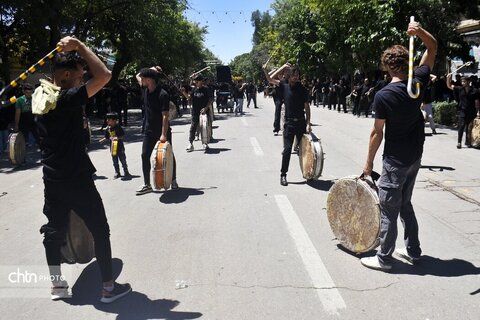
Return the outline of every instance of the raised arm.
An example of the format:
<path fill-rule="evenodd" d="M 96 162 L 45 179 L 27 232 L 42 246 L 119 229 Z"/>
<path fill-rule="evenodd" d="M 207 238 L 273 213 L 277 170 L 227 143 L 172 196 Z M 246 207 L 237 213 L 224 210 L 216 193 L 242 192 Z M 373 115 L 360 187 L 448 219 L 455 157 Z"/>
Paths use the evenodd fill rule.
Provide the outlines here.
<path fill-rule="evenodd" d="M 434 65 L 437 48 L 437 41 L 429 32 L 422 28 L 418 22 L 410 22 L 408 27 L 407 32 L 410 36 L 418 36 L 422 41 L 426 47 L 426 50 L 423 55 L 421 60 L 420 65 L 428 65 L 432 71 Z"/>
<path fill-rule="evenodd" d="M 90 72 L 92 76 L 85 84 L 88 96 L 88 97 L 92 97 L 106 85 L 110 81 L 111 77 L 111 73 L 97 55 L 94 54 L 84 43 L 77 39 L 73 37 L 68 36 L 63 38 L 59 41 L 57 45 L 61 47 L 63 51 L 77 51 L 80 56 L 84 59 L 88 66 Z"/>

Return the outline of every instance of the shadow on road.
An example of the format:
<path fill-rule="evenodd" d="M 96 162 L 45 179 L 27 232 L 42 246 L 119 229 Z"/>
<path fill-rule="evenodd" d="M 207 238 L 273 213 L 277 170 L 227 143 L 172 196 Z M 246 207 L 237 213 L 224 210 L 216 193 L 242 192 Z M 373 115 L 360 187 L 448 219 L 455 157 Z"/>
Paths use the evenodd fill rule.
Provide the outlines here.
<path fill-rule="evenodd" d="M 448 171 L 452 171 L 456 170 L 456 169 L 452 167 L 438 166 L 423 165 L 419 168 L 422 169 L 428 169 L 430 171 L 439 172 L 443 172 L 444 170 Z"/>
<path fill-rule="evenodd" d="M 161 203 L 168 204 L 176 204 L 184 202 L 191 196 L 196 196 L 205 194 L 203 190 L 213 189 L 216 189 L 216 187 L 204 188 L 197 188 L 199 189 L 192 188 L 187 188 L 181 187 L 177 190 L 173 190 L 167 191 L 163 193 L 159 200 Z"/>
<path fill-rule="evenodd" d="M 441 277 L 457 277 L 469 275 L 480 275 L 480 268 L 475 266 L 471 262 L 459 259 L 443 260 L 439 258 L 423 255 L 420 263 L 414 266 L 399 260 L 397 260 L 391 273 L 398 274 L 407 274 L 424 276 L 425 275 L 429 275 Z"/>
<path fill-rule="evenodd" d="M 72 299 L 64 300 L 65 303 L 76 306 L 87 305 L 91 305 L 98 310 L 106 313 L 117 314 L 116 320 L 174 319 L 196 319 L 203 315 L 198 312 L 191 312 L 171 311 L 181 303 L 176 300 L 162 299 L 152 300 L 146 295 L 133 289 L 131 293 L 117 301 L 110 304 L 104 304 L 100 302 L 101 283 L 100 272 L 96 261 L 89 264 L 82 272 L 72 289 L 73 296 Z M 117 278 L 123 267 L 123 262 L 117 258 L 112 259 L 113 269 L 113 277 Z"/>
<path fill-rule="evenodd" d="M 230 151 L 232 149 L 226 148 L 215 148 L 209 147 L 208 150 L 207 149 L 205 153 L 208 154 L 218 154 L 222 152 Z"/>
<path fill-rule="evenodd" d="M 306 182 L 307 185 L 315 189 L 325 191 L 329 191 L 332 186 L 333 186 L 334 182 L 331 180 L 310 180 Z"/>

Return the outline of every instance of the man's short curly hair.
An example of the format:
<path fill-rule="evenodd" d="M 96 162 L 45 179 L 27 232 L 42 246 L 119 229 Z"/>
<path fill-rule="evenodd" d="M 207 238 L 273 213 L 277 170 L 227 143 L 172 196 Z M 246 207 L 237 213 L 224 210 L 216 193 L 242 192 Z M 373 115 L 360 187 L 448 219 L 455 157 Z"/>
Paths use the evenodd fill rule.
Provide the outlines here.
<path fill-rule="evenodd" d="M 64 52 L 56 53 L 53 59 L 52 63 L 53 63 L 52 67 L 54 72 L 55 71 L 61 69 L 68 69 L 73 70 L 77 69 L 79 65 L 83 67 L 85 67 L 86 64 L 84 59 L 75 51 L 70 51 L 72 52 Z"/>
<path fill-rule="evenodd" d="M 409 53 L 407 48 L 401 45 L 395 45 L 386 49 L 383 53 L 381 57 L 381 63 L 385 70 L 390 70 L 396 73 L 403 74 L 407 74 L 408 72 Z"/>

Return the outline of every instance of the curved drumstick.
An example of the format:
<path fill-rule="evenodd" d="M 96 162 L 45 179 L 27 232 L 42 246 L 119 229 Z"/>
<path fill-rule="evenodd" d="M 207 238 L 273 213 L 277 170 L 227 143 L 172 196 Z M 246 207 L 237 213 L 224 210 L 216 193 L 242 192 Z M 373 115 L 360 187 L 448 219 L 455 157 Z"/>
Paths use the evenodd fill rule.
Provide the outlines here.
<path fill-rule="evenodd" d="M 455 71 L 456 72 L 457 72 L 461 69 L 465 67 L 467 67 L 473 64 L 473 62 L 471 61 L 468 62 L 458 67 Z"/>
<path fill-rule="evenodd" d="M 11 81 L 8 85 L 0 90 L 0 97 L 12 89 L 17 87 L 20 81 L 26 80 L 28 76 L 36 72 L 38 67 L 45 64 L 47 59 L 51 60 L 56 52 L 60 52 L 62 50 L 60 46 L 58 46 L 43 57 L 36 63 L 22 73 L 15 79 Z M 8 106 L 16 102 L 16 97 L 14 96 L 9 99 L 5 101 L 0 101 L 0 107 Z"/>
<path fill-rule="evenodd" d="M 414 44 L 414 36 L 410 36 L 409 41 L 409 57 L 408 76 L 407 91 L 410 97 L 414 99 L 418 98 L 420 94 L 420 83 L 416 83 L 416 92 L 413 92 L 412 88 L 413 84 L 413 66 Z M 414 16 L 410 16 L 410 22 L 414 22 Z"/>

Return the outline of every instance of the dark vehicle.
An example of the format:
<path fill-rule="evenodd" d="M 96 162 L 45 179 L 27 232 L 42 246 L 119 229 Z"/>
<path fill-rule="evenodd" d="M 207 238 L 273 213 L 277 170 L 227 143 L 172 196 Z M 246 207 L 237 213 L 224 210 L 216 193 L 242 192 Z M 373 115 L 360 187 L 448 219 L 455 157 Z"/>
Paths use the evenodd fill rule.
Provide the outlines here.
<path fill-rule="evenodd" d="M 231 71 L 228 66 L 216 66 L 217 85 L 216 98 L 216 103 L 217 109 L 219 113 L 228 110 L 233 113 L 234 106 L 234 102 L 232 88 L 233 84 L 232 80 Z"/>

